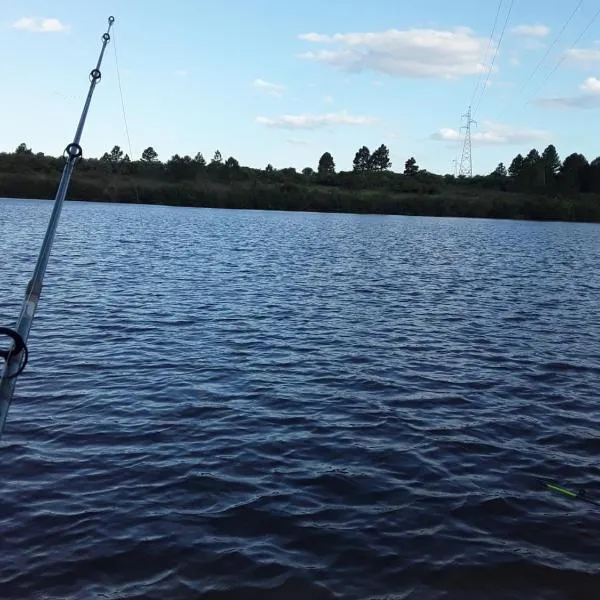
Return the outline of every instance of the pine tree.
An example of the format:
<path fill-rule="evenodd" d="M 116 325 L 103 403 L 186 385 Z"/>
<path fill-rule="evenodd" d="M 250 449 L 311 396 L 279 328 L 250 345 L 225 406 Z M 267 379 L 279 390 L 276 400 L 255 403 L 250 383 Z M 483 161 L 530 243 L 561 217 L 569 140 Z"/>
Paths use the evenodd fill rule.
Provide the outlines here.
<path fill-rule="evenodd" d="M 321 157 L 318 164 L 318 171 L 319 175 L 331 174 L 335 174 L 335 164 L 332 156 L 329 152 L 325 152 Z"/>
<path fill-rule="evenodd" d="M 405 163 L 404 175 L 413 176 L 417 174 L 419 170 L 419 168 L 414 157 L 410 157 Z"/>
<path fill-rule="evenodd" d="M 353 170 L 356 172 L 361 172 L 368 171 L 370 168 L 371 156 L 369 148 L 364 146 L 359 149 L 355 155 L 353 162 Z"/>
<path fill-rule="evenodd" d="M 389 151 L 387 147 L 383 144 L 374 151 L 370 158 L 369 165 L 370 170 L 379 171 L 388 170 L 391 166 L 391 162 L 389 159 Z"/>

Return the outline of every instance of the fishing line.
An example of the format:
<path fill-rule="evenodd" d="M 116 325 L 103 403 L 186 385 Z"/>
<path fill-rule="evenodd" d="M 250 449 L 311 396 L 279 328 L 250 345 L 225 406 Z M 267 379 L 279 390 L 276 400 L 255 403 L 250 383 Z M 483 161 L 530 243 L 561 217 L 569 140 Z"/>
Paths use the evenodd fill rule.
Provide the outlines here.
<path fill-rule="evenodd" d="M 117 79 L 122 111 L 124 122 L 125 131 L 128 143 L 128 146 L 131 160 L 133 160 L 133 153 L 126 112 L 124 98 L 121 81 L 117 50 L 116 45 L 116 37 L 113 32 L 113 45 L 116 69 Z"/>
<path fill-rule="evenodd" d="M 117 81 L 125 132 L 129 153 L 130 161 L 137 162 L 134 156 L 129 127 L 120 72 L 116 42 L 114 34 L 113 35 L 113 44 Z M 140 234 L 145 230 L 144 225 L 144 220 L 142 216 L 140 186 L 139 188 L 138 176 L 134 173 L 130 173 L 130 177 L 134 187 L 136 211 L 139 229 Z M 143 237 L 141 234 L 140 241 Z M 150 263 L 152 266 L 152 259 Z"/>

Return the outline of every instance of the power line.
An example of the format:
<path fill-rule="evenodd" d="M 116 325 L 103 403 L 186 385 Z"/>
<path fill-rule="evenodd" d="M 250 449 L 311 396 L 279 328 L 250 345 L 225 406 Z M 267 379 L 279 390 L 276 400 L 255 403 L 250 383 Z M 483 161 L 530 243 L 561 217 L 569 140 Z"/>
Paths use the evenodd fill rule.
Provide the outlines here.
<path fill-rule="evenodd" d="M 504 108 L 498 116 L 497 118 L 500 119 L 505 115 L 511 103 L 517 99 L 533 79 L 535 75 L 550 53 L 562 36 L 564 32 L 582 5 L 584 0 L 579 0 L 577 4 L 559 31 L 542 57 L 538 62 L 524 83 L 514 95 L 505 104 Z"/>
<path fill-rule="evenodd" d="M 576 6 L 569 16 L 566 22 L 565 22 L 557 35 L 533 70 L 528 78 L 518 91 L 519 95 L 526 87 L 533 78 L 543 63 L 546 59 L 553 48 L 556 44 L 571 21 L 577 12 L 581 7 L 583 3 L 583 0 L 579 0 L 578 4 Z"/>
<path fill-rule="evenodd" d="M 476 122 L 471 118 L 471 107 L 479 91 L 487 62 L 493 43 L 494 35 L 503 3 L 503 0 L 499 0 L 496 12 L 489 37 L 487 48 L 481 62 L 484 68 L 479 74 L 473 90 L 467 113 L 460 118 L 467 118 L 466 126 L 459 126 L 456 148 L 455 159 L 452 161 L 454 165 L 454 175 L 456 175 L 456 169 L 459 164 L 459 175 L 471 177 L 472 173 L 471 132 L 471 125 Z M 465 128 L 465 135 L 460 162 L 458 160 L 461 139 L 460 132 Z M 487 74 L 486 83 L 493 65 L 498 49 L 499 43 L 495 50 L 491 64 Z M 501 41 L 508 19 L 507 17 L 500 38 Z M 482 89 L 479 103 L 483 94 Z M 511 0 L 511 9 L 514 0 Z"/>
<path fill-rule="evenodd" d="M 499 0 L 497 9 L 492 28 L 490 34 L 487 48 L 481 62 L 484 66 L 484 70 L 480 71 L 479 76 L 474 87 L 470 103 L 471 106 L 475 99 L 476 94 L 480 85 L 483 74 L 485 71 L 485 65 L 493 43 L 493 38 L 495 31 L 498 19 L 503 2 L 503 0 Z"/>
<path fill-rule="evenodd" d="M 474 111 L 475 113 L 478 110 L 487 87 L 492 70 L 505 32 L 512 10 L 514 4 L 514 0 L 511 0 L 508 10 L 501 32 L 487 75 L 486 79 L 482 88 L 480 96 Z"/>
<path fill-rule="evenodd" d="M 553 68 L 535 91 L 533 95 L 536 95 L 543 88 L 546 83 L 550 78 L 558 69 L 565 59 L 569 50 L 572 50 L 579 42 L 591 27 L 600 15 L 600 9 L 597 11 L 577 38 L 567 50 L 562 55 Z"/>

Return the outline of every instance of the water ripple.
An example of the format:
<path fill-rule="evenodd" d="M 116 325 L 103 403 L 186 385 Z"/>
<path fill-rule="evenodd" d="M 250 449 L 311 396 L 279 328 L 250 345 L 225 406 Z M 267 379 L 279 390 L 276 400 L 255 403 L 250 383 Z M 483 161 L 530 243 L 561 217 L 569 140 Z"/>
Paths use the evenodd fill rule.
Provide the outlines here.
<path fill-rule="evenodd" d="M 594 490 L 600 480 L 597 402 L 600 374 L 598 305 L 600 229 L 595 225 L 188 209 L 81 203 L 66 204 L 30 342 L 32 362 L 19 381 L 3 442 L 3 510 L 0 514 L 0 586 L 2 598 L 139 599 L 422 599 L 595 598 L 600 584 L 597 510 L 594 506 L 546 494 L 539 483 L 545 477 Z M 51 208 L 48 202 L 0 200 L 0 316 L 9 325 L 15 318 Z"/>

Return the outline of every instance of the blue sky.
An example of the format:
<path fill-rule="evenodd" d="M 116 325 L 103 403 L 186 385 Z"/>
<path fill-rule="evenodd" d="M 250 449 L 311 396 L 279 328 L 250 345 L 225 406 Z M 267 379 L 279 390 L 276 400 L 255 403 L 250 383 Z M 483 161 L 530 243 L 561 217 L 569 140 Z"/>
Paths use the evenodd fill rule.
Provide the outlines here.
<path fill-rule="evenodd" d="M 322 152 L 331 152 L 339 170 L 350 169 L 355 152 L 363 144 L 373 150 L 382 142 L 389 147 L 394 170 L 402 171 L 405 159 L 414 155 L 420 167 L 436 172 L 453 172 L 452 160 L 461 155 L 457 129 L 474 95 L 473 171 L 487 174 L 501 161 L 509 163 L 514 155 L 555 143 L 561 157 L 578 150 L 593 160 L 600 153 L 590 124 L 600 106 L 600 20 L 598 3 L 592 0 L 502 0 L 491 51 L 487 53 L 490 35 L 499 4 L 496 0 L 427 0 L 423 2 L 329 0 L 282 1 L 128 0 L 100 2 L 74 1 L 0 0 L 3 9 L 0 16 L 1 150 L 11 150 L 24 141 L 36 151 L 59 155 L 72 137 L 87 89 L 88 73 L 95 64 L 108 14 L 116 16 L 113 40 L 109 46 L 83 138 L 84 156 L 99 156 L 116 144 L 129 151 L 117 82 L 116 50 L 133 152 L 136 157 L 151 144 L 164 161 L 175 153 L 195 155 L 200 150 L 208 160 L 216 149 L 248 166 L 315 167 Z M 490 67 L 505 21 L 506 26 L 491 72 Z"/>

